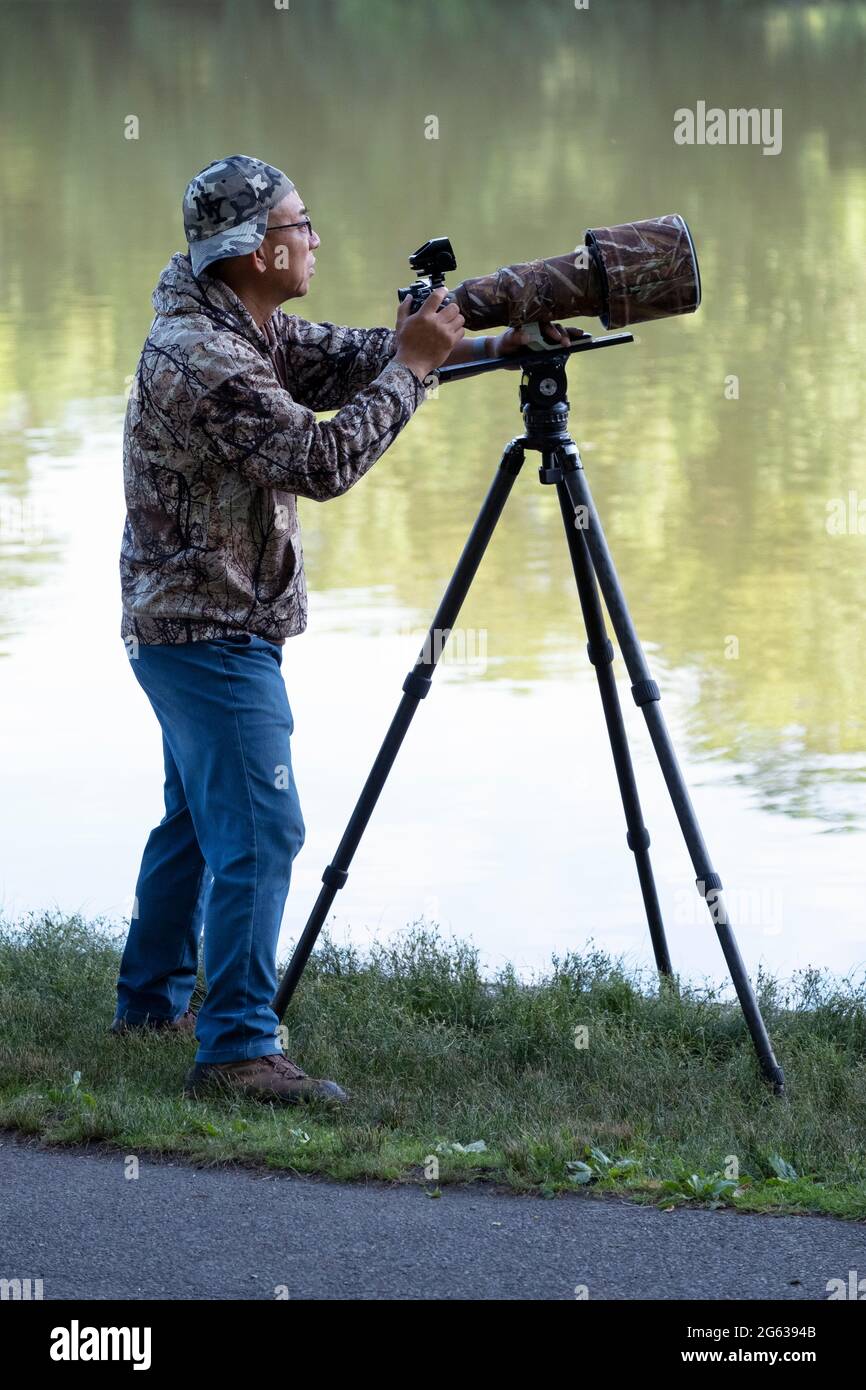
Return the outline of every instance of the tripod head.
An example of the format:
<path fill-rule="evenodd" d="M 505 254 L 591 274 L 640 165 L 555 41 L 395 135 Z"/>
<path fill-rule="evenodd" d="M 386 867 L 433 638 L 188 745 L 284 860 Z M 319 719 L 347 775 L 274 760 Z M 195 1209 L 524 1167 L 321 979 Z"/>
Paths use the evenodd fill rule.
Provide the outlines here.
<path fill-rule="evenodd" d="M 633 333 L 623 332 L 597 337 L 585 337 L 566 347 L 555 347 L 549 350 L 527 350 L 513 355 L 438 368 L 438 376 L 441 384 L 499 370 L 521 368 L 520 402 L 527 432 L 526 443 L 529 448 L 536 438 L 540 441 L 566 436 L 568 419 L 567 380 L 566 366 L 569 358 L 577 354 L 633 342 Z"/>

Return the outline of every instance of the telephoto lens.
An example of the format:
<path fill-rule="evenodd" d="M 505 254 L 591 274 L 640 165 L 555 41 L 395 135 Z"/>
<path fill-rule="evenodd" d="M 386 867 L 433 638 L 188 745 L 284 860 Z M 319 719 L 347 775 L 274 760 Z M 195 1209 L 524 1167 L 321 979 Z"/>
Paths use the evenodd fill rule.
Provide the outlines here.
<path fill-rule="evenodd" d="M 469 331 L 581 316 L 600 318 L 605 329 L 621 329 L 629 325 L 694 312 L 700 304 L 700 274 L 693 240 L 685 220 L 677 213 L 657 218 L 586 230 L 584 244 L 567 254 L 504 267 L 486 276 L 465 280 L 452 291 Z"/>

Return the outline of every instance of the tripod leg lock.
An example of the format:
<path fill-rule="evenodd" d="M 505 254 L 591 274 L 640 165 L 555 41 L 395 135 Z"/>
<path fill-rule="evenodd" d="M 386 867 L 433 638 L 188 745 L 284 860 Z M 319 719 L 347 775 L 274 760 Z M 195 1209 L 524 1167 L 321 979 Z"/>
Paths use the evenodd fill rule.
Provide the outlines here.
<path fill-rule="evenodd" d="M 697 891 L 702 898 L 706 898 L 709 892 L 721 892 L 723 885 L 720 876 L 715 873 L 708 873 L 696 879 Z"/>
<path fill-rule="evenodd" d="M 525 452 L 522 437 L 515 437 L 507 445 L 499 466 L 501 470 L 515 477 L 519 474 L 525 459 Z"/>
<path fill-rule="evenodd" d="M 656 682 L 652 680 L 643 680 L 634 683 L 631 688 L 633 697 L 637 705 L 641 706 L 653 701 L 659 701 L 661 698 L 660 690 Z"/>
<path fill-rule="evenodd" d="M 337 869 L 332 863 L 324 869 L 322 876 L 322 882 L 328 887 L 337 890 L 342 889 L 347 881 L 348 877 L 348 871 Z"/>
<path fill-rule="evenodd" d="M 641 827 L 637 839 L 637 845 L 630 831 L 627 834 L 627 843 L 630 850 L 635 851 L 636 847 L 643 850 L 648 850 L 651 842 L 649 833 L 646 827 Z"/>
<path fill-rule="evenodd" d="M 402 687 L 403 692 L 410 695 L 419 700 L 425 698 L 431 688 L 432 682 L 431 678 L 424 677 L 414 670 L 407 675 Z"/>
<path fill-rule="evenodd" d="M 613 645 L 609 638 L 606 638 L 603 645 L 597 646 L 590 642 L 587 645 L 587 651 L 590 662 L 595 666 L 599 664 L 611 664 L 614 659 L 614 650 Z"/>

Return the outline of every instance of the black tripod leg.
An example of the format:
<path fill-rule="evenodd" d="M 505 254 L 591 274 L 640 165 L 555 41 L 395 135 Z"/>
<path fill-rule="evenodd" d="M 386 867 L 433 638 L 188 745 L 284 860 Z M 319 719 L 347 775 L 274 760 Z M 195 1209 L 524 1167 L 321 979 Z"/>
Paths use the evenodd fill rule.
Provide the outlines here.
<path fill-rule="evenodd" d="M 696 872 L 698 892 L 707 904 L 764 1074 L 778 1095 L 784 1090 L 784 1074 L 776 1058 L 724 906 L 721 880 L 713 868 L 660 707 L 660 692 L 649 671 L 594 504 L 582 465 L 576 452 L 561 454 L 564 482 L 574 513 L 581 521 L 593 567 L 632 682 L 633 697 L 642 710 Z"/>
<path fill-rule="evenodd" d="M 650 837 L 644 822 L 617 689 L 612 667 L 614 656 L 613 647 L 607 635 L 596 583 L 583 531 L 574 525 L 574 513 L 564 482 L 558 481 L 557 490 L 587 635 L 589 659 L 595 668 L 627 825 L 627 844 L 634 854 L 657 967 L 661 975 L 671 977 L 672 969 L 649 853 Z"/>
<path fill-rule="evenodd" d="M 421 653 L 403 685 L 404 694 L 361 793 L 333 859 L 322 874 L 323 886 L 271 1005 L 281 1020 L 300 979 L 337 891 L 346 884 L 349 866 L 419 703 L 429 692 L 432 675 L 524 460 L 524 451 L 521 442 L 515 439 L 506 448 L 491 485 L 429 630 Z"/>

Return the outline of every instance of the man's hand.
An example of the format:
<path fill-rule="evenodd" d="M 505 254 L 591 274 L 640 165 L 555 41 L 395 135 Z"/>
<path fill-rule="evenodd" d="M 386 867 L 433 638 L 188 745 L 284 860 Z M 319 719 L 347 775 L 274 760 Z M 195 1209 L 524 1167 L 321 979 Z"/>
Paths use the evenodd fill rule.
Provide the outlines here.
<path fill-rule="evenodd" d="M 409 295 L 400 302 L 396 323 L 397 349 L 393 359 L 410 367 L 421 380 L 445 362 L 455 346 L 464 336 L 464 319 L 455 301 L 437 313 L 438 307 L 448 292 L 445 286 L 432 291 L 420 309 L 415 314 L 410 313 L 412 301 Z"/>
<path fill-rule="evenodd" d="M 510 328 L 492 340 L 488 353 L 490 357 L 510 356 L 523 350 L 529 345 L 529 337 L 524 326 Z M 553 346 L 568 346 L 590 335 L 581 329 L 570 327 L 566 329 L 561 323 L 540 322 L 538 326 L 543 338 Z"/>

